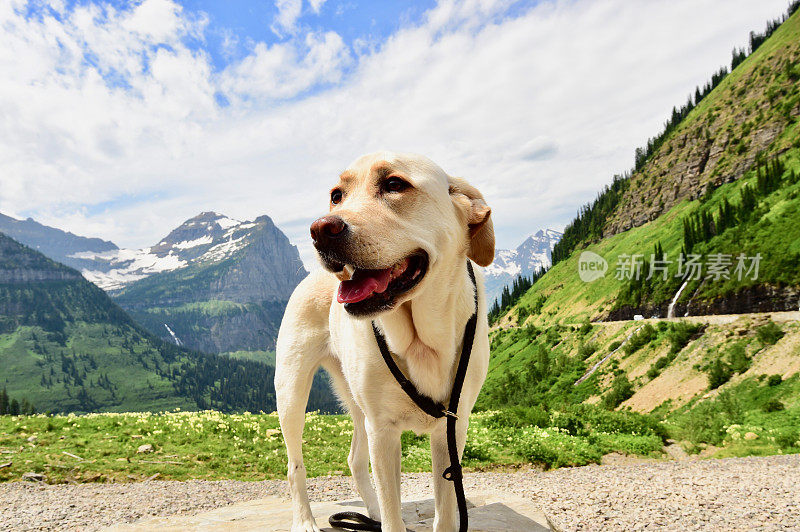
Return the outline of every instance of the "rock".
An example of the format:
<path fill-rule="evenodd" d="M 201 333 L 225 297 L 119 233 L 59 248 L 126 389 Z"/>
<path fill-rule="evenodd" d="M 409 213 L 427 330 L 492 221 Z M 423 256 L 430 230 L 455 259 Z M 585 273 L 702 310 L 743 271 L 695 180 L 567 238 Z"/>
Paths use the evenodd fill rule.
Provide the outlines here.
<path fill-rule="evenodd" d="M 744 439 L 747 440 L 755 440 L 759 438 L 759 437 L 756 433 L 752 432 L 747 432 L 746 434 L 745 432 Z"/>
<path fill-rule="evenodd" d="M 143 445 L 138 446 L 137 453 L 150 453 L 154 451 L 152 444 L 143 444 Z"/>
<path fill-rule="evenodd" d="M 713 457 L 715 453 L 719 450 L 716 446 L 712 445 L 707 445 L 698 455 L 699 458 L 708 458 Z"/>
<path fill-rule="evenodd" d="M 42 482 L 46 481 L 46 477 L 44 474 L 33 472 L 27 472 L 23 473 L 21 478 L 26 481 L 38 482 Z"/>
<path fill-rule="evenodd" d="M 679 444 L 675 443 L 676 444 L 671 444 L 664 447 L 663 450 L 668 456 L 674 460 L 679 461 L 688 460 L 689 456 L 683 448 Z"/>

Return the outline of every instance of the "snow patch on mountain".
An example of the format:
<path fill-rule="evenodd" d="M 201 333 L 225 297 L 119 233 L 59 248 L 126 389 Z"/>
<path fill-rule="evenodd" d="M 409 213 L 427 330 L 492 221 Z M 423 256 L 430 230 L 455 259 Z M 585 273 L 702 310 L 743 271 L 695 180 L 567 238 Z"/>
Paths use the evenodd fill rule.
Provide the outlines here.
<path fill-rule="evenodd" d="M 155 273 L 174 270 L 186 266 L 188 262 L 175 255 L 158 256 L 150 252 L 151 247 L 140 250 L 121 249 L 100 253 L 84 252 L 75 254 L 74 258 L 90 259 L 101 267 L 97 269 L 84 268 L 81 272 L 86 279 L 106 290 L 118 289 L 126 284 L 143 278 Z"/>
<path fill-rule="evenodd" d="M 237 226 L 243 223 L 237 220 L 225 217 L 223 217 L 216 220 L 217 224 L 224 229 L 229 229 Z"/>
<path fill-rule="evenodd" d="M 245 240 L 246 234 L 234 240 L 232 232 L 228 237 L 228 240 L 213 246 L 203 255 L 196 260 L 201 261 L 208 261 L 217 262 L 223 260 L 239 249 L 248 244 Z"/>
<path fill-rule="evenodd" d="M 515 277 L 519 275 L 522 270 L 521 265 L 513 261 L 517 255 L 517 250 L 497 250 L 494 262 L 484 269 L 485 276 L 499 276 L 505 274 L 510 275 Z"/>
<path fill-rule="evenodd" d="M 176 270 L 197 262 L 219 262 L 228 258 L 249 244 L 248 238 L 254 230 L 258 230 L 265 222 L 261 219 L 242 222 L 214 212 L 205 212 L 183 223 L 155 245 L 141 250 L 131 249 L 118 249 L 100 253 L 88 252 L 75 253 L 74 257 L 92 261 L 92 266 L 81 270 L 85 278 L 106 290 L 117 290 L 132 282 L 156 273 Z"/>
<path fill-rule="evenodd" d="M 189 241 L 185 241 L 174 244 L 173 247 L 177 249 L 187 249 L 199 246 L 205 244 L 209 244 L 213 242 L 213 238 L 209 235 L 208 235 Z"/>

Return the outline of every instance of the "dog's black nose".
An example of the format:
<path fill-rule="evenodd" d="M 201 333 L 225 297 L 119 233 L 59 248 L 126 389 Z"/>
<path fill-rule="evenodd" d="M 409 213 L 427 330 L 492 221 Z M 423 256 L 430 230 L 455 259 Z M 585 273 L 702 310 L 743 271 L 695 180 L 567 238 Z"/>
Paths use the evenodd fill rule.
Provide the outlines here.
<path fill-rule="evenodd" d="M 331 241 L 344 235 L 348 225 L 338 216 L 330 215 L 319 218 L 312 223 L 310 229 L 311 235 L 315 245 L 323 247 Z"/>

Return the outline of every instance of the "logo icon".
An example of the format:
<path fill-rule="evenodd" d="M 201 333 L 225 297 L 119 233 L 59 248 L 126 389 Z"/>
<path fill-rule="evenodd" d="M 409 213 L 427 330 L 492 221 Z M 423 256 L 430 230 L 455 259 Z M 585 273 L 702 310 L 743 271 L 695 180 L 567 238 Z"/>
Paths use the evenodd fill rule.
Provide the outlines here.
<path fill-rule="evenodd" d="M 602 256 L 590 251 L 583 251 L 579 258 L 578 269 L 578 273 L 581 280 L 586 283 L 592 282 L 600 278 L 604 277 L 608 269 L 608 263 Z"/>

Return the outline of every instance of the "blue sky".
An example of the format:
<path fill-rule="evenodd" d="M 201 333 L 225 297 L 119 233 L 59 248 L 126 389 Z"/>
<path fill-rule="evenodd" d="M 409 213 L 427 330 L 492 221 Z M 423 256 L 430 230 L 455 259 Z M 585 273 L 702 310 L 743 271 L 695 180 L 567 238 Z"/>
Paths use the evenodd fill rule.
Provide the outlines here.
<path fill-rule="evenodd" d="M 766 20 L 783 14 L 786 0 L 666 0 L 638 2 L 627 0 L 445 0 L 417 2 L 334 0 L 125 0 L 3 0 L 0 4 L 0 104 L 4 135 L 0 143 L 0 212 L 111 240 L 123 247 L 152 246 L 180 222 L 208 209 L 242 220 L 268 213 L 299 248 L 308 266 L 314 264 L 307 225 L 327 207 L 327 193 L 337 174 L 359 155 L 376 150 L 411 151 L 428 155 L 448 172 L 468 179 L 489 198 L 500 248 L 515 247 L 530 234 L 547 227 L 561 229 L 600 188 L 632 165 L 634 149 L 659 132 L 670 111 L 729 60 L 732 47 L 745 45 L 749 31 L 763 29 Z"/>
<path fill-rule="evenodd" d="M 206 49 L 210 54 L 217 69 L 222 69 L 233 59 L 241 59 L 249 50 L 254 42 L 265 42 L 269 44 L 286 40 L 288 36 L 285 32 L 277 32 L 272 29 L 278 10 L 275 4 L 269 2 L 246 0 L 189 0 L 181 3 L 186 10 L 208 14 L 209 20 Z M 331 30 L 337 32 L 351 48 L 359 40 L 369 43 L 379 43 L 405 25 L 418 23 L 422 15 L 435 4 L 431 1 L 375 1 L 351 0 L 343 2 L 324 2 L 317 14 L 309 4 L 303 5 L 298 24 L 308 30 Z M 239 42 L 232 57 L 226 50 L 223 43 L 232 33 Z"/>

